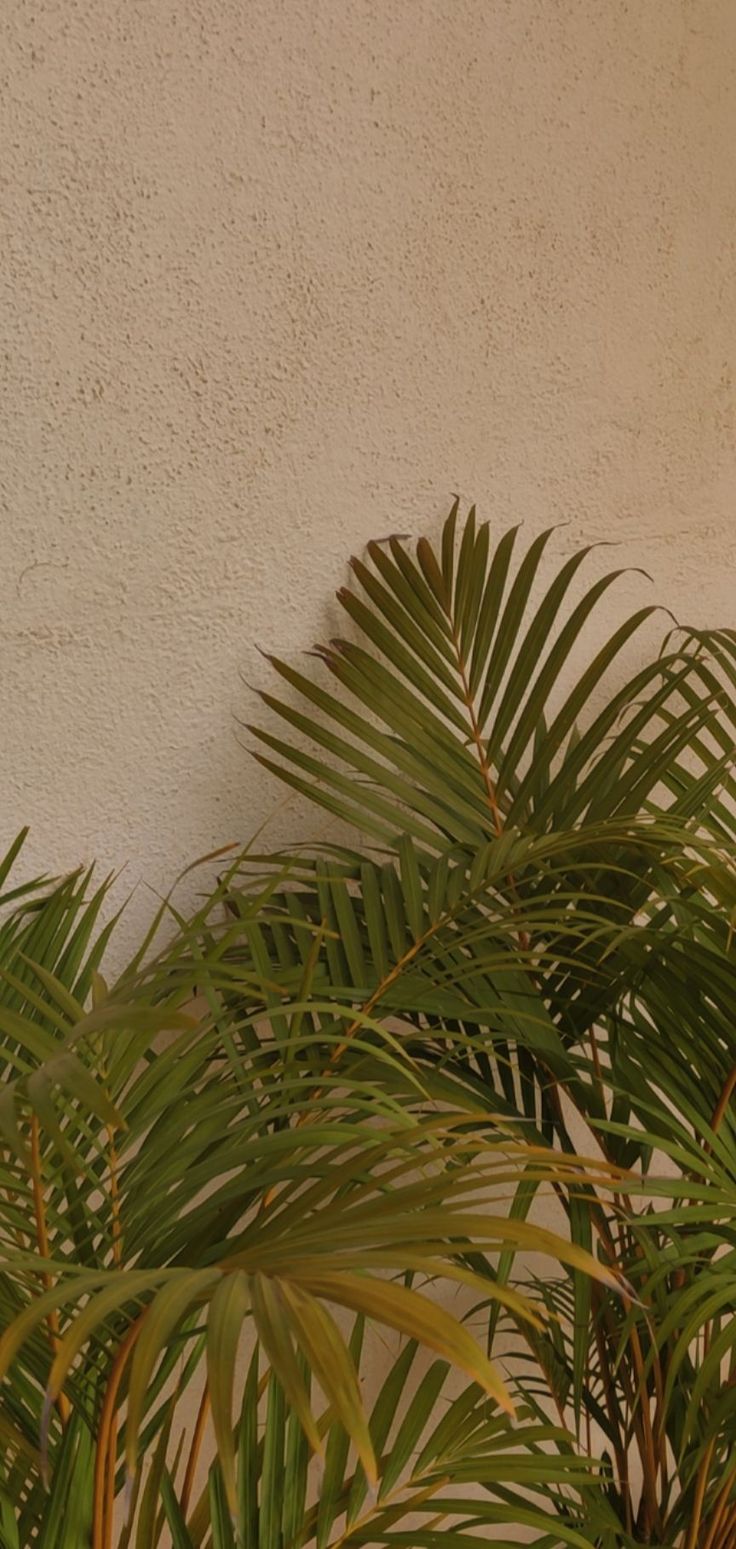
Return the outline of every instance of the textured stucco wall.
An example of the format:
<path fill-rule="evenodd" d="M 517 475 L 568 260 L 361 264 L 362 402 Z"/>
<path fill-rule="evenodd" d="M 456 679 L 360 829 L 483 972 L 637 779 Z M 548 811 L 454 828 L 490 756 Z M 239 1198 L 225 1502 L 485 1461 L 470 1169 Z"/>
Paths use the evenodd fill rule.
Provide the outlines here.
<path fill-rule="evenodd" d="M 2 243 L 0 681 L 3 836 L 30 819 L 35 857 L 60 866 L 94 855 L 160 887 L 191 855 L 247 833 L 279 799 L 238 746 L 234 715 L 253 711 L 240 677 L 263 676 L 254 643 L 292 652 L 318 635 L 347 554 L 373 534 L 434 524 L 454 489 L 478 498 L 493 522 L 568 520 L 564 541 L 607 538 L 657 575 L 661 596 L 699 621 L 734 620 L 734 347 L 736 331 L 736 5 L 724 0 L 150 0 L 6 0 L 0 25 Z"/>

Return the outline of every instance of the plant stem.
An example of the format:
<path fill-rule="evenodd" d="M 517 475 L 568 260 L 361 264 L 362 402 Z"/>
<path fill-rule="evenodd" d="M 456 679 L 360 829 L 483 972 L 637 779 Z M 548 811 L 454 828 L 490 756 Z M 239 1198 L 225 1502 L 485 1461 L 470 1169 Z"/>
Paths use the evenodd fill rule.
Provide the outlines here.
<path fill-rule="evenodd" d="M 140 1333 L 146 1313 L 144 1311 L 130 1326 L 116 1353 L 108 1381 L 99 1422 L 94 1475 L 92 1549 L 111 1549 L 112 1542 L 117 1428 L 116 1400 L 129 1354 Z"/>
<path fill-rule="evenodd" d="M 594 1320 L 594 1334 L 598 1351 L 599 1364 L 608 1414 L 612 1430 L 612 1443 L 616 1460 L 619 1486 L 624 1502 L 627 1533 L 631 1533 L 633 1522 L 631 1494 L 628 1476 L 628 1463 L 621 1433 L 618 1405 L 609 1367 L 608 1351 L 599 1319 Z"/>
<path fill-rule="evenodd" d="M 736 1463 L 728 1473 L 716 1500 L 707 1534 L 701 1549 L 712 1549 L 713 1544 L 727 1511 L 728 1505 L 728 1499 L 736 1477 Z"/>
<path fill-rule="evenodd" d="M 452 633 L 452 641 L 456 656 L 458 671 L 461 679 L 464 701 L 470 721 L 472 741 L 475 747 L 497 836 L 503 832 L 503 823 L 496 796 L 495 788 L 486 756 L 481 729 L 476 715 L 459 638 L 454 622 L 449 612 L 447 613 Z"/>
<path fill-rule="evenodd" d="M 711 1121 L 711 1127 L 714 1133 L 717 1134 L 726 1112 L 730 1101 L 736 1087 L 736 1064 L 734 1064 L 723 1087 Z"/>
<path fill-rule="evenodd" d="M 685 1544 L 685 1549 L 695 1549 L 699 1531 L 706 1488 L 716 1440 L 712 1438 L 705 1450 L 697 1475 L 691 1520 Z"/>
<path fill-rule="evenodd" d="M 736 1505 L 732 1505 L 728 1513 L 718 1540 L 719 1549 L 731 1549 L 736 1539 Z"/>
<path fill-rule="evenodd" d="M 206 1380 L 193 1433 L 192 1442 L 184 1478 L 180 1503 L 182 1514 L 186 1516 L 193 1486 L 195 1474 L 210 1408 L 209 1389 Z"/>
<path fill-rule="evenodd" d="M 40 1127 L 36 1114 L 32 1112 L 30 1131 L 31 1153 L 31 1173 L 37 1246 L 42 1259 L 48 1260 L 50 1255 L 42 1177 L 42 1164 L 40 1138 Z M 59 1343 L 60 1330 L 57 1310 L 53 1307 L 48 1315 L 47 1323 L 52 1350 L 56 1353 Z M 68 1399 L 64 1393 L 60 1393 L 57 1401 L 62 1423 L 66 1423 L 72 1410 Z M 46 1271 L 41 1271 L 41 1278 L 44 1290 L 50 1290 L 53 1284 L 52 1276 Z"/>

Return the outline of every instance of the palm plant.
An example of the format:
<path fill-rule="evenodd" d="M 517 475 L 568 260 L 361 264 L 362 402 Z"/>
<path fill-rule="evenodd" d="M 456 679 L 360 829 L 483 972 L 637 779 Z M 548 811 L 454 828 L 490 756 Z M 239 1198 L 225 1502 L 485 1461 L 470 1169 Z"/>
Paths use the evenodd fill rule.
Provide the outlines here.
<path fill-rule="evenodd" d="M 577 1158 L 554 1159 L 469 1103 L 436 1105 L 378 1009 L 321 996 L 324 932 L 305 921 L 296 932 L 303 953 L 279 964 L 268 961 L 268 942 L 279 929 L 279 892 L 291 886 L 283 869 L 241 898 L 236 913 L 221 908 L 234 886 L 233 866 L 193 918 L 183 919 L 167 899 L 131 965 L 109 986 L 101 971 L 114 920 L 99 924 L 108 888 L 85 873 L 63 880 L 12 881 L 22 834 L 0 866 L 0 1040 L 5 1075 L 0 1104 L 0 1429 L 5 1457 L 0 1481 L 0 1541 L 5 1549 L 152 1546 L 167 1538 L 178 1546 L 279 1545 L 312 1535 L 325 1545 L 346 1508 L 358 1532 L 368 1498 L 387 1522 L 399 1497 L 420 1506 L 445 1486 L 448 1458 L 462 1459 L 465 1479 L 500 1479 L 514 1444 L 509 1386 L 462 1322 L 417 1282 L 445 1282 L 511 1309 L 529 1330 L 541 1328 L 542 1300 L 488 1280 L 487 1264 L 529 1245 L 613 1285 L 621 1280 L 572 1241 L 505 1216 L 502 1196 L 523 1177 L 575 1191 L 582 1167 Z M 378 1326 L 404 1341 L 391 1386 L 368 1417 L 359 1386 L 363 1333 Z M 410 1456 L 423 1409 L 452 1370 L 466 1373 L 462 1434 L 438 1427 L 418 1467 Z M 440 1359 L 421 1380 L 389 1461 L 384 1451 L 404 1381 L 422 1348 Z M 346 1040 L 369 1067 L 346 1082 L 331 1058 Z M 550 1480 L 581 1479 L 589 1465 L 563 1454 L 544 1465 Z M 537 1447 L 548 1432 L 530 1415 L 519 1422 Z M 617 1172 L 594 1162 L 591 1175 L 605 1189 Z M 311 1453 L 324 1458 L 317 1500 Z M 174 924 L 174 937 L 157 947 L 160 927 Z M 510 1457 L 511 1479 L 525 1470 Z"/>
<path fill-rule="evenodd" d="M 4 898 L 0 946 L 2 1333 L 0 1543 L 13 1549 L 119 1545 L 280 1549 L 368 1544 L 458 1549 L 480 1531 L 499 1545 L 525 1534 L 542 1547 L 651 1543 L 687 1549 L 729 1549 L 735 1535 L 733 1387 L 733 1032 L 734 815 L 732 773 L 736 644 L 731 633 L 669 632 L 662 650 L 621 685 L 620 660 L 654 610 L 625 621 L 579 670 L 587 623 L 614 578 L 605 576 L 570 603 L 584 554 L 571 556 L 537 597 L 546 534 L 514 561 L 515 534 L 491 547 L 487 528 L 452 512 L 439 546 L 369 545 L 369 564 L 352 563 L 361 593 L 340 592 L 351 635 L 318 651 L 326 679 L 274 662 L 286 689 L 264 695 L 272 719 L 257 731 L 263 763 L 358 832 L 354 842 L 235 860 L 191 920 L 166 901 L 134 960 L 112 986 L 101 975 L 110 926 L 98 925 L 105 892 L 87 876 L 13 886 L 14 847 L 0 872 Z M 382 1327 L 384 1379 L 371 1394 Z"/>
<path fill-rule="evenodd" d="M 493 1264 L 473 1251 L 463 1259 L 489 1285 L 483 1317 L 488 1348 L 501 1330 L 510 1338 L 509 1377 L 523 1414 L 545 1434 L 529 1437 L 526 1480 L 538 1486 L 532 1521 L 509 1458 L 495 1455 L 493 1480 L 478 1467 L 473 1477 L 485 1487 L 483 1511 L 422 1501 L 419 1520 L 401 1529 L 402 1505 L 374 1512 L 368 1527 L 350 1514 L 356 1483 L 346 1483 L 340 1541 L 434 1546 L 440 1523 L 443 1538 L 490 1521 L 534 1525 L 543 1544 L 645 1544 L 730 1549 L 736 1542 L 734 743 L 736 634 L 668 627 L 663 646 L 621 683 L 622 655 L 656 610 L 645 607 L 623 623 L 579 665 L 587 624 L 619 573 L 597 578 L 581 595 L 574 594 L 585 551 L 575 552 L 539 587 L 549 532 L 534 540 L 515 563 L 516 531 L 503 535 L 495 547 L 472 511 L 460 527 L 456 503 L 436 549 L 423 537 L 412 555 L 400 539 L 369 544 L 367 562 L 352 560 L 357 589 L 337 594 L 349 621 L 345 637 L 316 648 L 322 676 L 270 657 L 283 686 L 261 695 L 272 719 L 253 728 L 257 758 L 301 794 L 358 831 L 353 845 L 250 860 L 228 893 L 234 919 L 247 908 L 251 887 L 273 886 L 271 924 L 263 912 L 257 952 L 239 960 L 266 974 L 306 963 L 308 941 L 322 940 L 310 962 L 321 1006 L 309 1010 L 309 1031 L 323 1050 L 324 1067 L 345 1084 L 376 1078 L 372 1040 L 356 1013 L 335 1044 L 334 1017 L 359 1007 L 363 1017 L 388 1018 L 432 1105 L 505 1118 L 551 1159 L 596 1151 L 607 1164 L 627 1170 L 613 1193 L 588 1179 L 577 1191 L 557 1191 L 572 1242 L 623 1273 L 635 1293 L 625 1299 L 571 1267 L 567 1276 L 531 1280 L 552 1318 L 531 1332 L 511 1305 L 496 1298 L 511 1286 L 515 1256 L 511 1250 Z M 518 1181 L 509 1216 L 528 1222 L 541 1183 L 529 1173 Z M 421 1491 L 430 1444 L 410 1425 Z M 597 1489 L 580 1461 L 601 1460 Z M 447 1473 L 465 1479 L 463 1460 L 448 1462 Z"/>

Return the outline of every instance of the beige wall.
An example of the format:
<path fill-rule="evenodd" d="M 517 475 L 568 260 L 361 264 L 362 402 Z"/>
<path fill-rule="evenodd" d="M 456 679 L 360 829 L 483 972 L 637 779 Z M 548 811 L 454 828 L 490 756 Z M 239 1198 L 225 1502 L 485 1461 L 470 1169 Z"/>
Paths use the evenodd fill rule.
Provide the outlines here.
<path fill-rule="evenodd" d="M 663 598 L 699 622 L 734 621 L 734 452 L 736 17 L 731 0 L 107 0 L 6 0 L 2 24 L 2 385 L 1 746 L 4 837 L 30 819 L 36 857 L 63 866 L 94 854 L 160 886 L 194 853 L 248 833 L 278 798 L 238 746 L 234 716 L 254 709 L 240 676 L 263 677 L 256 642 L 288 653 L 324 629 L 328 592 L 344 577 L 344 556 L 371 535 L 434 525 L 453 490 L 478 499 L 494 523 L 570 521 L 564 540 L 612 538 L 657 576 Z"/>

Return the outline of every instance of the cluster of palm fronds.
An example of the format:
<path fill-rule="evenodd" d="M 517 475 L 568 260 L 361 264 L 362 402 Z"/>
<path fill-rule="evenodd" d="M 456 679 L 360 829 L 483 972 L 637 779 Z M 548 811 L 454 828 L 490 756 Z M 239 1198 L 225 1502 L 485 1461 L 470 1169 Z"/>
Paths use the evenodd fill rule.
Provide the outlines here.
<path fill-rule="evenodd" d="M 353 562 L 358 591 L 341 591 L 349 635 L 324 647 L 319 681 L 275 661 L 285 689 L 263 695 L 272 719 L 257 731 L 263 763 L 361 835 L 350 845 L 237 861 L 193 920 L 161 910 L 176 935 L 157 951 L 154 932 L 114 986 L 101 977 L 106 935 L 89 877 L 12 889 L 8 855 L 0 949 L 2 1326 L 0 1542 L 5 1549 L 175 1545 L 177 1549 L 324 1549 L 355 1543 L 425 1549 L 478 1534 L 506 1543 L 521 1529 L 540 1546 L 649 1544 L 715 1549 L 736 1545 L 736 1139 L 730 1101 L 736 1082 L 733 746 L 736 721 L 736 636 L 670 631 L 661 652 L 622 681 L 621 663 L 654 612 L 644 608 L 586 658 L 586 626 L 615 575 L 576 597 L 579 552 L 541 584 L 548 534 L 514 560 L 515 533 L 491 549 L 487 528 L 451 513 L 440 546 L 369 545 L 370 564 Z M 377 1327 L 392 1331 L 381 1355 L 386 1379 L 370 1397 Z"/>
<path fill-rule="evenodd" d="M 354 1449 L 367 1482 L 377 1483 L 379 1461 L 361 1397 L 356 1362 L 330 1306 L 419 1341 L 473 1378 L 476 1410 L 512 1407 L 502 1377 L 460 1321 L 401 1276 L 485 1286 L 466 1256 L 512 1248 L 531 1235 L 525 1222 L 506 1222 L 493 1200 L 528 1165 L 542 1179 L 551 1159 L 465 1109 L 430 1118 L 430 1095 L 379 1020 L 344 1000 L 317 1037 L 309 1024 L 326 1010 L 316 988 L 322 934 L 307 930 L 306 968 L 283 972 L 262 962 L 263 919 L 272 933 L 279 914 L 272 887 L 259 889 L 222 925 L 230 875 L 193 921 L 179 921 L 175 939 L 149 961 L 144 952 L 113 987 L 98 969 L 110 927 L 94 935 L 104 889 L 90 896 L 88 875 L 55 886 L 33 883 L 5 891 L 0 1016 L 5 1072 L 0 1119 L 3 1147 L 0 1199 L 3 1397 L 0 1421 L 6 1463 L 0 1489 L 0 1539 L 6 1545 L 156 1544 L 166 1520 L 178 1543 L 236 1543 L 257 1507 L 265 1534 L 271 1493 L 283 1494 L 284 1459 L 274 1452 L 279 1428 L 296 1470 L 334 1434 Z M 371 1070 L 347 1082 L 328 1068 L 338 1038 L 365 1049 Z M 234 1378 L 243 1327 L 256 1345 L 233 1427 Z M 197 1464 L 210 1411 L 217 1459 L 196 1496 Z M 548 1237 L 539 1244 L 575 1266 L 587 1263 L 576 1244 Z M 258 1440 L 258 1400 L 268 1386 L 268 1442 Z M 206 1376 L 196 1424 L 181 1401 Z M 579 1167 L 553 1164 L 560 1187 L 574 1185 Z M 534 1316 L 523 1296 L 504 1298 L 526 1320 Z"/>

